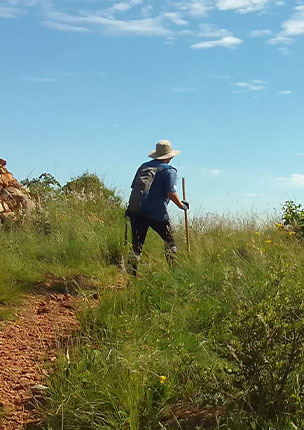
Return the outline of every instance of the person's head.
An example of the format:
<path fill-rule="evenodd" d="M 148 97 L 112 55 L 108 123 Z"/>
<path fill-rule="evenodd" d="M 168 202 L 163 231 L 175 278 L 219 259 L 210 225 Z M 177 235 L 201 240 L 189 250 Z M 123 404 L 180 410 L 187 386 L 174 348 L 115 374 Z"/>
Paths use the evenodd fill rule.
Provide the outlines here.
<path fill-rule="evenodd" d="M 172 159 L 172 158 L 180 153 L 180 151 L 173 150 L 171 143 L 167 140 L 160 140 L 156 145 L 156 149 L 148 154 L 149 157 L 158 160 L 160 160 L 164 163 L 169 163 Z"/>

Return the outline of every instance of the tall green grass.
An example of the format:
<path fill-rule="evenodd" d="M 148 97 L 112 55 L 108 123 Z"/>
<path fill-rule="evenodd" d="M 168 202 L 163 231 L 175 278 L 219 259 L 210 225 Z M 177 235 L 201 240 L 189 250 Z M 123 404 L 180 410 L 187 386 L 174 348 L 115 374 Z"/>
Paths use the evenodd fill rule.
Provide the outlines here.
<path fill-rule="evenodd" d="M 119 198 L 111 199 L 112 194 L 105 196 L 100 193 L 93 194 L 57 192 L 40 196 L 36 211 L 28 218 L 0 224 L 0 245 L 1 249 L 0 270 L 0 318 L 8 316 L 8 310 L 21 301 L 24 295 L 51 277 L 71 278 L 80 275 L 95 279 L 102 285 L 112 281 L 117 268 L 115 264 L 122 254 L 123 235 L 124 229 L 123 222 L 123 211 Z"/>
<path fill-rule="evenodd" d="M 176 235 L 180 250 L 176 269 L 169 272 L 163 255 L 162 243 L 153 232 L 149 234 L 138 278 L 129 280 L 129 288 L 116 291 L 104 289 L 101 294 L 99 307 L 80 312 L 81 335 L 77 340 L 69 359 L 63 354 L 50 384 L 50 394 L 48 428 L 54 430 L 62 426 L 66 429 L 109 429 L 152 430 L 164 428 L 238 428 L 283 429 L 302 424 L 300 399 L 303 387 L 301 373 L 304 361 L 300 344 L 304 339 L 300 321 L 304 296 L 302 292 L 304 259 L 301 244 L 287 233 L 275 231 L 272 227 L 257 232 L 255 226 L 217 226 L 213 229 L 192 228 L 192 251 L 190 257 L 186 253 L 182 228 L 177 228 Z M 215 419 L 190 425 L 182 412 L 191 411 L 194 417 L 200 411 L 224 411 L 225 416 L 218 424 Z M 263 372 L 263 377 L 256 378 L 252 369 L 246 373 L 247 362 L 243 358 L 249 356 L 257 362 L 255 370 Z M 296 362 L 285 361 L 278 351 L 282 349 L 288 354 L 297 347 Z M 274 320 L 284 327 L 282 334 L 272 333 Z M 298 338 L 295 347 L 291 334 L 293 325 L 298 326 Z M 260 315 L 263 326 L 255 331 L 254 318 Z M 278 403 L 260 408 L 265 399 L 270 402 L 273 395 Z M 277 378 L 279 384 L 286 373 L 286 383 L 276 387 L 271 378 Z M 298 303 L 298 310 L 293 314 L 288 302 Z M 256 345 L 257 351 L 249 355 L 251 345 Z M 269 322 L 264 331 L 263 318 Z M 264 342 L 259 343 L 259 336 L 264 336 Z M 276 367 L 276 359 L 283 361 Z M 261 402 L 255 399 L 261 395 Z"/>
<path fill-rule="evenodd" d="M 304 305 L 304 258 L 302 242 L 290 232 L 279 231 L 270 223 L 258 226 L 250 218 L 234 221 L 212 216 L 193 220 L 191 230 L 191 255 L 186 252 L 183 225 L 176 225 L 176 237 L 179 250 L 176 268 L 170 272 L 165 261 L 162 242 L 155 233 L 149 231 L 137 279 L 123 273 L 127 287 L 118 289 L 108 288 L 118 275 L 121 258 L 127 257 L 130 246 L 123 246 L 124 226 L 123 206 L 113 194 L 94 186 L 99 184 L 94 177 L 93 186 L 86 193 L 82 191 L 90 177 L 87 173 L 81 180 L 79 189 L 77 179 L 70 186 L 55 192 L 51 189 L 41 208 L 32 219 L 0 227 L 0 244 L 5 251 L 1 260 L 0 300 L 3 310 L 50 277 L 68 279 L 86 278 L 99 287 L 100 304 L 79 311 L 80 330 L 71 343 L 63 349 L 53 374 L 47 382 L 49 388 L 44 422 L 39 428 L 51 430 L 135 430 L 180 429 L 286 429 L 303 428 Z M 80 281 L 77 292 L 83 293 Z"/>

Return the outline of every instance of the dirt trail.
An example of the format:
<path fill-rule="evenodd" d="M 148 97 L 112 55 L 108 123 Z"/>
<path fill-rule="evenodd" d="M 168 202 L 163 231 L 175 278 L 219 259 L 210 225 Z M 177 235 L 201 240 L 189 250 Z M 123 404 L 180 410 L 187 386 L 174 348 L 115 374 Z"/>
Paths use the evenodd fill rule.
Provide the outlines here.
<path fill-rule="evenodd" d="M 35 402 L 40 399 L 43 394 L 46 375 L 45 362 L 56 362 L 57 350 L 59 341 L 67 338 L 77 327 L 77 322 L 74 311 L 75 299 L 67 294 L 31 295 L 19 312 L 16 321 L 0 323 L 0 330 L 0 430 L 17 430 L 24 429 L 27 424 L 39 422 L 39 418 L 35 412 Z"/>

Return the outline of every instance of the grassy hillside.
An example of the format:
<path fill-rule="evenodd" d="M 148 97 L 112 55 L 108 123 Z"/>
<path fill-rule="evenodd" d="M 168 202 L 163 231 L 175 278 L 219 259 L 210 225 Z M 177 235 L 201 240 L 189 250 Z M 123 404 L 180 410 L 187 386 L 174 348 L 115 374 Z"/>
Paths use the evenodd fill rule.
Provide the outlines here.
<path fill-rule="evenodd" d="M 61 187 L 51 175 L 43 175 L 39 178 L 24 181 L 29 188 L 33 197 L 37 202 L 37 209 L 29 220 L 21 217 L 16 221 L 0 224 L 0 244 L 2 252 L 0 262 L 0 319 L 9 316 L 12 306 L 19 302 L 25 293 L 31 290 L 47 279 L 60 278 L 67 284 L 80 275 L 95 278 L 97 284 L 104 285 L 112 281 L 112 276 L 118 271 L 114 264 L 122 252 L 122 244 L 124 228 L 123 221 L 123 211 L 120 200 L 112 191 L 107 189 L 96 176 L 85 174 Z"/>
<path fill-rule="evenodd" d="M 91 176 L 86 174 L 64 188 L 52 187 L 42 193 L 42 208 L 31 222 L 20 220 L 19 224 L 3 225 L 0 230 L 1 247 L 6 250 L 1 261 L 0 299 L 4 309 L 24 292 L 51 276 L 62 279 L 66 289 L 76 279 L 90 279 L 99 289 L 100 299 L 98 307 L 84 309 L 79 313 L 80 331 L 68 352 L 64 351 L 49 382 L 49 395 L 45 411 L 46 419 L 42 428 L 50 430 L 111 430 L 204 429 L 301 429 L 304 425 L 303 387 L 304 343 L 304 258 L 302 240 L 292 231 L 284 231 L 272 225 L 259 230 L 252 221 L 232 222 L 214 219 L 196 220 L 191 228 L 192 250 L 190 257 L 185 251 L 183 226 L 177 228 L 176 235 L 179 248 L 178 264 L 174 271 L 169 271 L 164 258 L 161 240 L 154 233 L 149 233 L 138 278 L 125 278 L 126 288 L 108 288 L 118 275 L 121 256 L 128 254 L 128 247 L 123 246 L 124 224 L 123 209 L 118 198 L 101 184 L 91 190 L 83 186 L 92 182 Z M 75 284 L 82 293 L 81 281 Z"/>

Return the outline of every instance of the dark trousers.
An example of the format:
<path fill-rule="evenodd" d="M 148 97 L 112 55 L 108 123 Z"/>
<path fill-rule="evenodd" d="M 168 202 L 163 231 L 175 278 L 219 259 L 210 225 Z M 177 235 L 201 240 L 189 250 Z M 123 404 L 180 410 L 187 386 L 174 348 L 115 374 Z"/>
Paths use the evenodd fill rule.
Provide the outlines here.
<path fill-rule="evenodd" d="M 158 221 L 150 219 L 140 214 L 129 214 L 130 219 L 132 231 L 132 246 L 134 254 L 132 259 L 130 259 L 130 262 L 132 269 L 133 274 L 136 275 L 138 261 L 143 248 L 149 226 L 163 239 L 165 247 L 165 255 L 167 259 L 169 266 L 172 267 L 175 261 L 176 247 L 173 234 L 173 229 L 170 221 Z"/>

